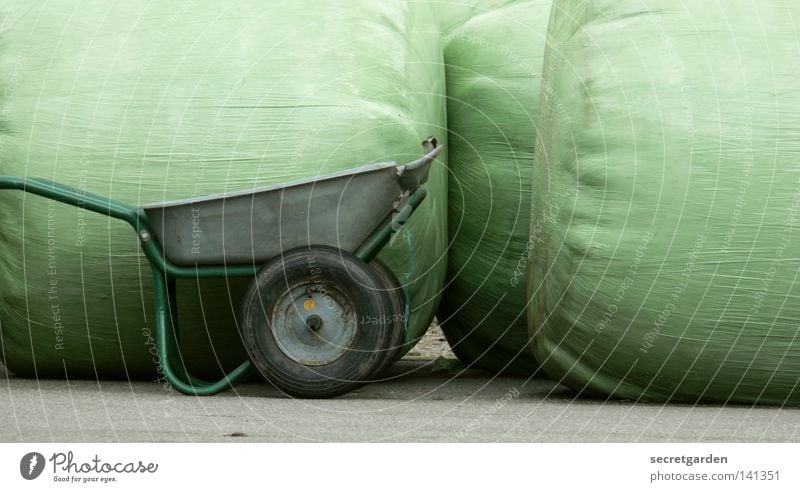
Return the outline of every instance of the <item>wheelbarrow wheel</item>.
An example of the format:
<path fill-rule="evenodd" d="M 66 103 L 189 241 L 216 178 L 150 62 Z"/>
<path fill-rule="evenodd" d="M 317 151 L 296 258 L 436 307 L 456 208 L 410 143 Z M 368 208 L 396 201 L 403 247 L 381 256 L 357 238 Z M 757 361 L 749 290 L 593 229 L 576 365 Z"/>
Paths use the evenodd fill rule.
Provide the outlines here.
<path fill-rule="evenodd" d="M 380 276 L 368 265 L 350 253 L 331 247 L 316 246 L 291 250 L 272 260 L 257 275 L 243 300 L 240 330 L 245 346 L 254 365 L 268 381 L 289 395 L 301 398 L 326 398 L 341 395 L 364 384 L 381 368 L 389 355 L 393 326 L 378 321 L 386 318 L 392 309 L 392 300 Z"/>
<path fill-rule="evenodd" d="M 386 355 L 381 366 L 377 370 L 375 375 L 379 376 L 387 370 L 400 356 L 405 342 L 407 315 L 405 298 L 401 284 L 392 270 L 379 259 L 375 258 L 369 264 L 375 273 L 380 277 L 383 288 L 389 296 L 391 303 L 390 310 L 382 321 L 386 323 L 390 331 L 390 340 Z"/>

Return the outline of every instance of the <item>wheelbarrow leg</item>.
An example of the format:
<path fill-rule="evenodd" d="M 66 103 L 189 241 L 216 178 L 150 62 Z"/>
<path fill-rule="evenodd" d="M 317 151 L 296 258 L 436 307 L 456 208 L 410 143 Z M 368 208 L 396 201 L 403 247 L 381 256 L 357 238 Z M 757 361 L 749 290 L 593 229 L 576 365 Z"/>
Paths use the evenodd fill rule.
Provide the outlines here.
<path fill-rule="evenodd" d="M 166 275 L 165 276 L 167 291 L 167 308 L 170 315 L 168 319 L 170 323 L 166 326 L 166 342 L 168 345 L 167 353 L 171 356 L 168 362 L 180 379 L 196 387 L 201 387 L 210 385 L 211 383 L 192 376 L 184 362 L 179 349 L 180 345 L 180 335 L 177 328 L 178 324 L 177 291 L 176 278 Z"/>
<path fill-rule="evenodd" d="M 179 349 L 180 343 L 178 330 L 176 284 L 176 278 L 163 274 L 166 285 L 167 299 L 166 306 L 169 315 L 165 327 L 165 346 L 167 347 L 164 358 L 168 357 L 168 364 L 180 379 L 197 386 L 198 381 L 193 381 L 182 359 Z"/>
<path fill-rule="evenodd" d="M 167 307 L 170 314 L 169 318 L 170 324 L 166 325 L 167 333 L 168 352 L 171 356 L 169 363 L 180 379 L 196 387 L 202 387 L 212 385 L 213 383 L 195 377 L 191 374 L 186 366 L 179 349 L 180 345 L 180 334 L 178 330 L 178 318 L 177 297 L 176 278 L 167 275 L 165 279 L 167 287 Z"/>
<path fill-rule="evenodd" d="M 212 395 L 229 389 L 245 379 L 251 373 L 252 365 L 250 361 L 245 362 L 216 382 L 208 382 L 192 377 L 180 359 L 174 322 L 175 316 L 174 298 L 170 294 L 174 287 L 174 279 L 168 278 L 162 270 L 152 267 L 155 290 L 155 298 L 156 340 L 161 366 L 167 381 L 178 391 L 185 394 L 201 396 Z"/>

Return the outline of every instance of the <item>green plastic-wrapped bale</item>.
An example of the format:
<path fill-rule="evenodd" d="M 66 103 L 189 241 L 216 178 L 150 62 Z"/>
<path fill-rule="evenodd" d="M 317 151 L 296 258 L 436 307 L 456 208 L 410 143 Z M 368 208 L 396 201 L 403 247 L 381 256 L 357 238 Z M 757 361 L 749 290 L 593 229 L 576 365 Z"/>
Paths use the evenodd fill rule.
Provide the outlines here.
<path fill-rule="evenodd" d="M 800 210 L 800 57 L 800 4 L 785 2 L 654 0 L 627 2 L 604 0 L 556 0 L 550 24 L 544 76 L 542 121 L 534 182 L 534 259 L 531 264 L 531 326 L 536 354 L 548 374 L 578 390 L 636 400 L 800 404 L 800 286 L 799 282 Z"/>
<path fill-rule="evenodd" d="M 443 76 L 439 35 L 430 4 L 410 1 L 265 2 L 244 0 L 223 4 L 203 2 L 5 1 L 0 1 L 1 174 L 43 177 L 133 204 L 236 191 L 339 170 L 388 159 L 404 162 L 420 156 L 422 138 L 441 134 L 444 123 Z M 158 361 L 154 343 L 150 271 L 139 250 L 136 235 L 124 224 L 23 193 L 0 192 L 0 337 L 4 364 L 18 374 L 45 377 L 153 377 Z M 434 316 L 445 272 L 446 170 L 440 159 L 431 171 L 428 198 L 382 257 L 409 288 L 413 308 L 408 336 L 411 343 L 424 333 Z M 180 281 L 178 306 L 184 361 L 198 375 L 216 374 L 239 364 L 246 356 L 237 332 L 235 316 L 245 285 L 238 280 Z"/>
<path fill-rule="evenodd" d="M 493 372 L 534 373 L 537 367 L 528 347 L 526 280 L 529 234 L 530 193 L 539 101 L 539 88 L 550 0 L 521 0 L 492 5 L 474 0 L 452 6 L 443 20 L 448 105 L 449 189 L 449 236 L 448 277 L 439 316 L 442 328 L 455 353 L 465 363 Z"/>

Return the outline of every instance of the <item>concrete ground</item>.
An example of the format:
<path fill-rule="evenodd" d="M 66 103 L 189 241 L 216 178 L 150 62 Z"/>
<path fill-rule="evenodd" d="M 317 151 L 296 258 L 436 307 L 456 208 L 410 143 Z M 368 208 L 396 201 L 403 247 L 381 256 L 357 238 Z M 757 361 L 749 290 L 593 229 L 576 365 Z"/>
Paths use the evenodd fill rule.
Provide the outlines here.
<path fill-rule="evenodd" d="M 197 398 L 176 394 L 158 384 L 143 382 L 58 381 L 21 379 L 0 371 L 0 442 L 161 442 L 257 441 L 262 442 L 304 441 L 386 441 L 549 442 L 784 441 L 800 441 L 800 410 L 735 406 L 648 405 L 575 398 L 568 390 L 548 380 L 487 376 L 476 371 L 453 369 L 433 370 L 442 364 L 421 360 L 404 360 L 395 365 L 387 382 L 374 383 L 335 400 L 302 401 L 285 398 L 267 384 L 247 384 L 221 395 Z"/>

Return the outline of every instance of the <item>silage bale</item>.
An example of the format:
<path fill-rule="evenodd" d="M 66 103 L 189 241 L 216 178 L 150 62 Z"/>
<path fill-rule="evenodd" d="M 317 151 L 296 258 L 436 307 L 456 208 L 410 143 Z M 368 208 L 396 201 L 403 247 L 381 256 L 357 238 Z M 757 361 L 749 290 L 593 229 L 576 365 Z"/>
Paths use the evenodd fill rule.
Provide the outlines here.
<path fill-rule="evenodd" d="M 203 2 L 7 1 L 1 2 L 0 78 L 3 86 L 0 173 L 47 178 L 135 204 L 247 189 L 391 159 L 403 162 L 420 156 L 420 141 L 429 135 L 440 135 L 444 126 L 443 77 L 438 33 L 429 4 L 409 1 L 265 2 L 245 0 L 221 4 Z M 3 361 L 16 374 L 61 377 L 151 377 L 155 369 L 151 277 L 133 232 L 124 224 L 19 192 L 0 192 L 0 320 Z M 432 170 L 428 198 L 392 246 L 381 255 L 410 289 L 413 305 L 409 339 L 421 337 L 432 320 L 444 275 L 446 169 L 438 162 Z M 246 357 L 233 319 L 245 285 L 236 280 L 180 281 L 179 312 L 184 357 L 191 369 L 206 375 L 237 364 Z"/>
<path fill-rule="evenodd" d="M 539 89 L 550 0 L 529 0 L 491 3 L 473 0 L 469 2 L 452 2 L 443 19 L 448 106 L 449 188 L 449 238 L 448 277 L 439 317 L 443 330 L 455 353 L 465 363 L 494 372 L 534 373 L 537 366 L 527 346 L 528 334 L 526 319 L 526 267 L 529 245 L 530 188 L 539 101 Z"/>
<path fill-rule="evenodd" d="M 797 218 L 800 201 L 800 154 L 797 139 L 800 120 L 800 41 L 796 27 L 800 21 L 800 4 L 735 0 L 722 4 L 681 0 L 610 1 L 556 0 L 550 25 L 543 90 L 542 135 L 537 148 L 533 222 L 542 225 L 531 265 L 531 318 L 535 352 L 548 374 L 578 390 L 631 399 L 796 404 L 800 401 L 800 307 L 797 303 L 800 235 Z"/>

